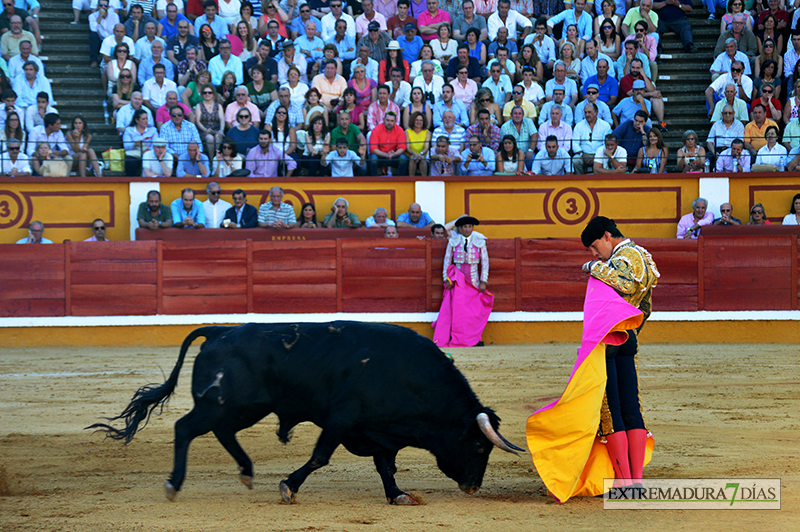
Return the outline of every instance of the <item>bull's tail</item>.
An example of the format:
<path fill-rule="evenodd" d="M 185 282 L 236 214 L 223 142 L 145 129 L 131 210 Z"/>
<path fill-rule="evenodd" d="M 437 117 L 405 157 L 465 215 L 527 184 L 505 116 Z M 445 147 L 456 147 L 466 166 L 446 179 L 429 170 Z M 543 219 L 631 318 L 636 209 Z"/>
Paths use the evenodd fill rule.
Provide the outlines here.
<path fill-rule="evenodd" d="M 106 423 L 97 423 L 85 428 L 106 432 L 106 437 L 116 440 L 123 440 L 127 444 L 132 440 L 139 428 L 140 423 L 144 422 L 141 428 L 146 426 L 153 412 L 157 409 L 161 412 L 174 392 L 185 356 L 193 341 L 199 337 L 211 338 L 221 329 L 227 330 L 227 327 L 204 327 L 195 330 L 188 335 L 182 344 L 178 360 L 168 379 L 162 385 L 150 384 L 143 386 L 136 391 L 130 403 L 120 415 L 106 419 L 110 422 L 121 420 L 125 420 L 125 429 L 118 429 Z"/>

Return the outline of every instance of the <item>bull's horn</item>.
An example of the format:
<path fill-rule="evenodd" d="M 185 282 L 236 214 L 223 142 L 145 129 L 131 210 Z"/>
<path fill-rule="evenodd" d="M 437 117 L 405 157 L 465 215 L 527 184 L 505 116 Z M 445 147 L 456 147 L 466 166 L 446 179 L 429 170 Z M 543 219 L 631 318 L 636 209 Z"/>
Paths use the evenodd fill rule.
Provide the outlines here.
<path fill-rule="evenodd" d="M 492 427 L 489 417 L 486 413 L 481 413 L 477 415 L 477 421 L 481 431 L 493 444 L 504 451 L 518 455 L 517 451 L 524 451 L 526 450 L 511 443 Z"/>

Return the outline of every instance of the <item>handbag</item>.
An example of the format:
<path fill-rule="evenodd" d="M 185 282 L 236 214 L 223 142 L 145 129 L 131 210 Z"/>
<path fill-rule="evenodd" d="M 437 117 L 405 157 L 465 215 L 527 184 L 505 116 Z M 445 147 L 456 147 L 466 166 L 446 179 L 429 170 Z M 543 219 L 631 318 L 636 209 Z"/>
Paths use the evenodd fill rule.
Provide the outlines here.
<path fill-rule="evenodd" d="M 44 161 L 41 166 L 41 172 L 42 176 L 51 177 L 63 177 L 69 175 L 69 169 L 67 164 L 62 158 L 53 159 Z"/>
<path fill-rule="evenodd" d="M 119 172 L 121 173 L 125 171 L 125 149 L 113 149 L 109 148 L 103 152 L 103 158 L 107 169 L 112 172 Z"/>

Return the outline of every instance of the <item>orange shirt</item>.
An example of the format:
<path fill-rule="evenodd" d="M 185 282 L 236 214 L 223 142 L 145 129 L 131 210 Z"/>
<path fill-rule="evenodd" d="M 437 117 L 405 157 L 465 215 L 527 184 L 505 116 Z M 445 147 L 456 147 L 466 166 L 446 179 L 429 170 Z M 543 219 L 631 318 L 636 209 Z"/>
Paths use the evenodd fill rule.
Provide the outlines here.
<path fill-rule="evenodd" d="M 388 132 L 383 122 L 372 131 L 370 138 L 370 150 L 378 149 L 384 152 L 396 151 L 400 150 L 405 151 L 406 147 L 406 138 L 404 129 L 396 124 L 392 130 Z"/>

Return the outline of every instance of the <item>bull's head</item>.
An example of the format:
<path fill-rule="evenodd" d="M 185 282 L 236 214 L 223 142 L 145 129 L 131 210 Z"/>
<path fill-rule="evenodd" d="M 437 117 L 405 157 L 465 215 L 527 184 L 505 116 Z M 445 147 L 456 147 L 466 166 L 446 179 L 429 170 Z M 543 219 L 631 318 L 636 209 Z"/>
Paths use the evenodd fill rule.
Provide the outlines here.
<path fill-rule="evenodd" d="M 493 411 L 489 410 L 480 412 L 476 417 L 470 420 L 466 429 L 453 447 L 442 453 L 437 453 L 437 463 L 440 469 L 449 477 L 456 481 L 461 489 L 468 494 L 473 494 L 480 488 L 491 451 L 496 446 L 504 451 L 516 454 L 523 449 L 508 442 L 498 431 L 499 419 Z"/>

